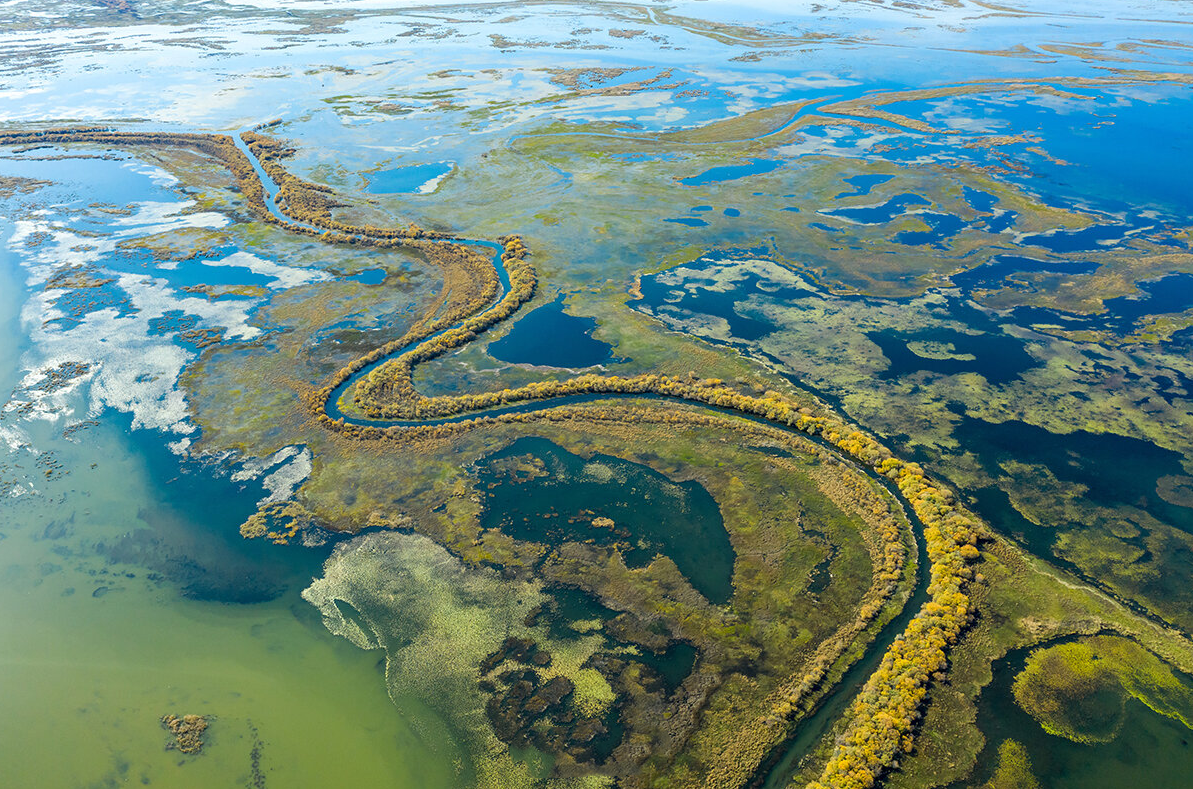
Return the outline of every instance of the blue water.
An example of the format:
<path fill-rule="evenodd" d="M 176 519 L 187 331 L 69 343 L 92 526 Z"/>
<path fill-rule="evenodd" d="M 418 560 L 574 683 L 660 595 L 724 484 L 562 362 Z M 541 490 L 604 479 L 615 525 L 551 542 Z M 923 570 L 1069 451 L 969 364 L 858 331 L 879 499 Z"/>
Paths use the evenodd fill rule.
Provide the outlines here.
<path fill-rule="evenodd" d="M 103 266 L 109 270 L 131 273 L 144 273 L 149 270 L 155 278 L 164 280 L 173 288 L 202 285 L 211 286 L 254 286 L 268 288 L 274 281 L 274 277 L 254 272 L 245 266 L 235 265 L 219 265 L 215 263 L 238 251 L 233 246 L 221 246 L 188 259 L 175 261 L 156 260 L 152 251 L 142 248 L 121 250 L 103 260 Z"/>
<path fill-rule="evenodd" d="M 1063 230 L 1027 236 L 1020 240 L 1022 244 L 1042 247 L 1052 252 L 1061 253 L 1111 248 L 1119 245 L 1134 227 L 1127 224 L 1097 224 L 1078 230 Z"/>
<path fill-rule="evenodd" d="M 725 320 L 734 339 L 748 341 L 756 340 L 776 330 L 778 326 L 759 311 L 752 311 L 747 303 L 751 294 L 759 294 L 789 303 L 818 296 L 812 291 L 797 287 L 760 288 L 761 278 L 753 272 L 747 272 L 728 290 L 700 287 L 700 281 L 693 278 L 685 281 L 686 287 L 677 288 L 661 283 L 656 275 L 641 277 L 640 288 L 644 303 L 652 312 L 661 313 L 677 309 L 690 311 L 696 314 L 714 315 Z M 714 261 L 709 261 L 704 265 L 712 265 Z M 706 280 L 710 287 L 713 280 Z"/>
<path fill-rule="evenodd" d="M 907 333 L 886 329 L 868 332 L 866 336 L 879 347 L 890 363 L 887 369 L 877 376 L 881 379 L 898 378 L 921 370 L 948 375 L 970 372 L 980 374 L 991 384 L 1002 384 L 1018 378 L 1023 371 L 1040 364 L 1026 350 L 1025 342 L 1009 335 L 988 333 L 969 334 L 949 329 L 933 329 Z M 951 344 L 954 353 L 973 355 L 975 359 L 926 358 L 913 353 L 907 345 L 913 341 L 932 341 Z"/>
<path fill-rule="evenodd" d="M 1123 328 L 1145 316 L 1152 315 L 1178 313 L 1193 307 L 1193 274 L 1185 273 L 1174 273 L 1154 281 L 1137 283 L 1137 287 L 1142 291 L 1142 296 L 1125 296 L 1108 299 L 1103 302 L 1109 318 L 1120 323 Z"/>
<path fill-rule="evenodd" d="M 1090 93 L 1092 100 L 1065 99 L 1060 112 L 1055 101 L 1024 94 L 949 97 L 950 114 L 980 120 L 998 130 L 1030 130 L 1043 139 L 1052 159 L 1024 150 L 1028 145 L 989 150 L 959 148 L 946 140 L 910 136 L 890 141 L 893 147 L 885 157 L 906 161 L 920 157 L 963 156 L 981 165 L 998 164 L 998 156 L 1007 154 L 1025 166 L 1023 174 L 1007 173 L 1006 179 L 1020 182 L 1055 205 L 1076 199 L 1103 210 L 1135 212 L 1144 205 L 1178 220 L 1189 215 L 1193 200 L 1188 184 L 1191 172 L 1178 129 L 1182 129 L 1193 108 L 1189 91 L 1179 86 L 1157 84 L 1144 94 L 1129 88 L 1107 88 L 1101 95 Z M 901 102 L 887 109 L 920 118 L 936 104 L 936 100 Z"/>
<path fill-rule="evenodd" d="M 1011 313 L 1014 320 L 1025 325 L 1036 323 L 1061 325 L 1067 329 L 1082 329 L 1105 330 L 1126 334 L 1134 330 L 1139 319 L 1145 316 L 1180 313 L 1193 308 L 1193 274 L 1175 273 L 1163 277 L 1157 280 L 1137 283 L 1141 294 L 1111 298 L 1104 301 L 1104 312 L 1092 315 L 1076 315 L 1038 307 L 1024 306 L 1016 307 Z"/>
<path fill-rule="evenodd" d="M 608 344 L 592 338 L 591 333 L 598 325 L 594 318 L 573 316 L 563 312 L 562 296 L 554 302 L 530 311 L 516 321 L 507 335 L 489 345 L 488 354 L 498 360 L 514 363 L 566 368 L 582 368 L 599 364 L 612 358 L 612 347 Z"/>
<path fill-rule="evenodd" d="M 961 415 L 953 434 L 963 450 L 971 452 L 995 478 L 1001 475 L 999 464 L 1009 459 L 1046 466 L 1058 479 L 1088 487 L 1085 495 L 1090 501 L 1112 507 L 1125 505 L 1142 509 L 1162 521 L 1188 532 L 1193 532 L 1193 508 L 1173 504 L 1158 496 L 1157 487 L 1159 479 L 1166 476 L 1184 474 L 1181 454 L 1140 439 L 1108 433 L 1093 433 L 1080 430 L 1065 434 L 1057 434 L 1024 422 L 1012 421 L 993 423 Z M 977 514 L 987 517 L 980 507 Z"/>
<path fill-rule="evenodd" d="M 453 162 L 437 162 L 426 164 L 412 165 L 374 172 L 366 175 L 367 186 L 365 191 L 372 194 L 417 193 L 424 184 L 431 180 L 451 172 L 454 167 Z"/>
<path fill-rule="evenodd" d="M 1001 233 L 1013 227 L 1018 217 L 1018 212 L 1006 210 L 999 213 L 994 216 L 975 223 L 976 226 L 983 227 L 990 232 L 995 233 Z"/>
<path fill-rule="evenodd" d="M 699 175 L 678 179 L 678 182 L 686 186 L 693 186 L 734 180 L 748 176 L 770 172 L 782 166 L 785 161 L 772 159 L 754 159 L 745 164 L 718 166 L 709 169 Z"/>
<path fill-rule="evenodd" d="M 53 303 L 55 309 L 62 311 L 64 316 L 48 322 L 67 330 L 77 327 L 86 315 L 98 311 L 111 308 L 115 309 L 119 317 L 126 317 L 137 311 L 124 291 L 114 283 L 107 283 L 97 287 L 59 290 L 50 291 L 57 294 Z"/>
<path fill-rule="evenodd" d="M 345 277 L 346 280 L 369 285 L 379 285 L 383 283 L 388 274 L 387 270 L 380 268 L 374 269 L 367 269 Z"/>
<path fill-rule="evenodd" d="M 681 217 L 677 218 L 666 218 L 662 221 L 671 223 L 680 224 L 692 227 L 708 226 L 708 222 L 702 219 L 691 217 Z"/>
<path fill-rule="evenodd" d="M 998 197 L 987 192 L 975 189 L 969 186 L 963 186 L 963 194 L 966 201 L 974 210 L 985 213 L 993 212 L 995 206 L 999 201 Z"/>

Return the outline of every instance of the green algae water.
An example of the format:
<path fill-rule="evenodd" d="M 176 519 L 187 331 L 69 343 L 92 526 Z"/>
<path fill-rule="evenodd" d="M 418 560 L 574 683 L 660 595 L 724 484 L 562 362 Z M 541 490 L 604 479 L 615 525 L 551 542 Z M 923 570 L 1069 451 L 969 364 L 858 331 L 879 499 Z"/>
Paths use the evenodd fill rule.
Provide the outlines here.
<path fill-rule="evenodd" d="M 436 716 L 424 708 L 424 718 L 400 714 L 386 693 L 381 657 L 332 636 L 298 593 L 320 566 L 328 548 L 291 548 L 264 559 L 235 533 L 237 522 L 228 518 L 237 507 L 252 506 L 253 494 L 200 466 L 184 467 L 152 436 L 128 429 L 128 420 L 109 416 L 65 439 L 59 425 L 33 424 L 29 429 L 39 454 L 6 447 L 2 469 L 6 478 L 36 466 L 39 491 L 0 500 L 0 720 L 5 787 L 162 786 L 334 786 L 452 787 L 457 784 L 449 745 L 427 740 L 420 730 Z M 212 716 L 201 752 L 188 756 L 166 747 L 172 738 L 158 721 L 165 714 Z M 0 325 L 12 327 L 24 288 L 12 265 L 0 267 Z M 11 388 L 18 379 L 19 344 L 0 349 L 0 384 Z M 235 598 L 241 593 L 253 603 L 222 602 L 208 597 Z"/>
<path fill-rule="evenodd" d="M 420 738 L 417 720 L 402 720 L 386 695 L 378 654 L 361 651 L 327 633 L 293 587 L 272 601 L 249 605 L 191 601 L 141 567 L 113 563 L 94 549 L 137 525 L 139 506 L 155 506 L 141 458 L 129 450 L 118 430 L 94 427 L 86 448 L 74 448 L 81 463 L 96 457 L 97 469 L 71 474 L 78 487 L 53 500 L 54 511 L 36 501 L 7 505 L 4 532 L 5 565 L 0 599 L 5 615 L 0 650 L 0 692 L 6 709 L 0 728 L 11 786 L 117 785 L 129 782 L 163 786 L 328 785 L 347 780 L 365 786 L 452 786 L 453 773 L 444 753 Z M 168 737 L 157 721 L 164 713 L 213 715 L 202 754 L 187 757 L 165 749 Z M 69 537 L 47 538 L 46 520 L 61 515 L 74 499 Z M 202 520 L 202 504 L 196 500 L 196 520 Z"/>
<path fill-rule="evenodd" d="M 6 711 L 0 722 L 7 786 L 88 786 L 138 784 L 179 787 L 248 786 L 328 786 L 345 781 L 362 786 L 453 786 L 454 773 L 443 745 L 423 740 L 418 719 L 402 719 L 386 694 L 379 654 L 360 650 L 326 632 L 314 610 L 297 597 L 301 587 L 293 582 L 272 601 L 249 604 L 189 600 L 156 570 L 110 559 L 103 548 L 144 525 L 145 509 L 157 506 L 159 496 L 143 459 L 120 428 L 106 424 L 89 429 L 85 444 L 62 448 L 57 456 L 73 473 L 59 480 L 63 489 L 43 498 L 5 503 L 1 605 L 5 612 L 0 637 L 0 694 Z M 162 714 L 212 715 L 202 753 L 187 756 L 165 748 L 170 738 L 158 722 Z M 236 523 L 204 523 L 204 500 L 194 500 L 190 521 L 180 525 L 200 534 L 215 527 L 234 531 Z M 295 559 L 291 583 L 319 552 L 300 548 L 312 555 Z M 187 557 L 178 553 L 168 561 L 185 565 Z"/>

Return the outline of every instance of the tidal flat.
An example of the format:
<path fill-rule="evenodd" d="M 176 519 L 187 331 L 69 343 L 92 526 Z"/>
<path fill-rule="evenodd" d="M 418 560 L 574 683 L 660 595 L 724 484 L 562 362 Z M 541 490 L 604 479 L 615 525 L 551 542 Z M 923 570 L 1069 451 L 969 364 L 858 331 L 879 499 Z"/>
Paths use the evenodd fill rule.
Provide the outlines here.
<path fill-rule="evenodd" d="M 350 2 L 327 8 L 205 2 L 63 8 L 31 0 L 1 11 L 0 62 L 11 84 L 0 90 L 0 321 L 11 341 L 1 345 L 0 597 L 8 601 L 0 671 L 0 753 L 16 785 L 630 787 L 1052 787 L 1174 781 L 1187 760 L 1193 668 L 1189 584 L 1193 506 L 1191 229 L 1184 158 L 1193 58 L 1182 14 L 1150 0 L 1016 7 L 926 3 L 911 10 L 830 2 L 813 15 L 784 7 L 492 4 L 414 9 Z"/>

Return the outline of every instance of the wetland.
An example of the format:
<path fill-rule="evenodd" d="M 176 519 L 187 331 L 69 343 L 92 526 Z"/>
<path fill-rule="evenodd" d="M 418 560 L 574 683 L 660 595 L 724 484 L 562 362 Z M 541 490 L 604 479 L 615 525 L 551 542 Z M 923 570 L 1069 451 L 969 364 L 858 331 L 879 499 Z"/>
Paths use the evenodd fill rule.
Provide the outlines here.
<path fill-rule="evenodd" d="M 7 713 L 0 742 L 17 785 L 305 785 L 533 787 L 994 787 L 1177 781 L 1189 752 L 1193 493 L 1190 209 L 1179 166 L 1193 47 L 1151 0 L 1094 3 L 1089 12 L 1122 39 L 1091 45 L 1091 23 L 1059 2 L 992 22 L 978 4 L 891 10 L 832 3 L 815 19 L 781 8 L 487 5 L 438 10 L 236 6 L 212 0 L 136 14 L 115 3 L 70 16 L 30 0 L 0 37 L 13 84 L 0 91 L 0 321 L 11 341 L 1 349 L 0 595 L 11 602 L 0 672 Z M 132 71 L 171 89 L 146 96 L 122 75 Z"/>

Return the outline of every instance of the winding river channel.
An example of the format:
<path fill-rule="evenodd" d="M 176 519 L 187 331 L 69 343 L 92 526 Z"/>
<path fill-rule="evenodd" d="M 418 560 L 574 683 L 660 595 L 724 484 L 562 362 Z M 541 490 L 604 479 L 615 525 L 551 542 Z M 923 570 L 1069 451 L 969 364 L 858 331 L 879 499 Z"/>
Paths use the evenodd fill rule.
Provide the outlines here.
<path fill-rule="evenodd" d="M 822 695 L 811 714 L 796 724 L 785 741 L 765 759 L 749 785 L 766 789 L 780 789 L 789 785 L 792 774 L 834 725 L 881 662 L 884 654 L 928 599 L 928 562 L 923 535 L 923 525 L 892 481 L 848 457 L 824 438 L 799 431 L 787 425 L 733 409 L 702 404 L 701 409 L 798 434 L 830 452 L 848 466 L 878 482 L 899 502 L 904 515 L 913 528 L 916 547 L 915 582 L 909 598 L 898 613 L 885 624 L 860 657 L 847 668 L 834 687 Z M 483 416 L 494 417 L 506 414 L 528 413 L 561 406 L 612 400 L 673 400 L 680 399 L 657 394 L 588 394 L 563 396 L 528 402 L 446 417 L 418 420 L 367 419 L 345 413 L 340 403 L 345 394 L 369 373 L 392 359 L 457 327 L 458 323 L 417 340 L 363 367 L 334 388 L 327 400 L 326 411 L 331 419 L 361 426 L 384 427 L 415 427 L 465 422 Z M 271 213 L 280 220 L 297 224 L 320 234 L 324 228 L 297 221 L 279 209 L 277 198 L 279 188 L 240 136 L 234 135 L 235 143 L 252 165 L 269 198 L 266 204 Z M 501 258 L 502 246 L 494 241 L 447 237 L 443 241 L 493 250 L 492 263 L 502 288 L 481 313 L 494 308 L 510 290 L 510 277 Z M 794 122 L 798 114 L 770 133 L 776 133 Z"/>

